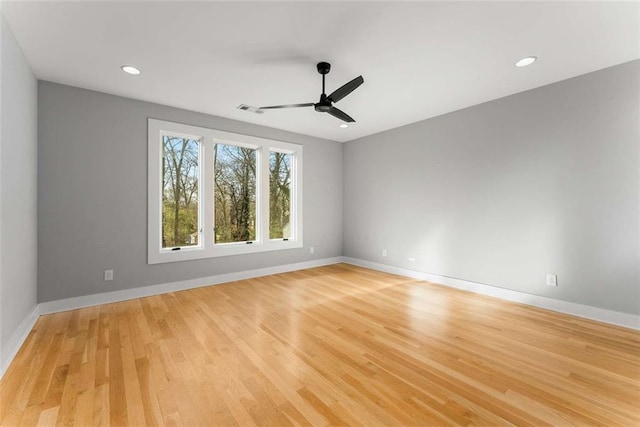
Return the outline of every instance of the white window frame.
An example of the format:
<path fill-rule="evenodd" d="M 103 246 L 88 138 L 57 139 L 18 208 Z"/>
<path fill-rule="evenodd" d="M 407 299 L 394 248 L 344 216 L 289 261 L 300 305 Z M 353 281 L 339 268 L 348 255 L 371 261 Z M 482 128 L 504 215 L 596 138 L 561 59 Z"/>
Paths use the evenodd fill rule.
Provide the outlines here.
<path fill-rule="evenodd" d="M 301 145 L 251 136 L 148 118 L 148 263 L 152 264 L 290 249 L 303 247 L 302 196 L 303 147 Z M 250 244 L 243 242 L 214 244 L 214 176 L 213 151 L 216 143 L 254 148 L 257 150 L 256 203 L 256 239 Z M 162 135 L 173 135 L 200 141 L 198 202 L 199 216 L 199 246 L 185 246 L 175 251 L 170 248 L 162 248 Z M 271 151 L 292 154 L 291 204 L 292 202 L 291 223 L 292 236 L 288 239 L 269 239 L 269 155 Z"/>

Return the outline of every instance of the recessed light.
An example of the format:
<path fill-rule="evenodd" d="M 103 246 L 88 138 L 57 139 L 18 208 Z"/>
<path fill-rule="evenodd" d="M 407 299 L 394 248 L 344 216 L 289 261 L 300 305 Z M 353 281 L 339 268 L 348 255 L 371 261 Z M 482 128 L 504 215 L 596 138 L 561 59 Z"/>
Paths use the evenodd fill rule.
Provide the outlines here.
<path fill-rule="evenodd" d="M 340 124 L 339 127 L 342 128 L 348 128 L 349 126 L 348 124 L 342 123 L 344 124 Z"/>
<path fill-rule="evenodd" d="M 537 59 L 537 57 L 535 56 L 530 56 L 523 58 L 516 62 L 515 65 L 517 67 L 525 67 L 534 63 Z"/>
<path fill-rule="evenodd" d="M 120 68 L 125 72 L 132 75 L 138 75 L 141 73 L 140 70 L 132 66 L 125 65 Z"/>

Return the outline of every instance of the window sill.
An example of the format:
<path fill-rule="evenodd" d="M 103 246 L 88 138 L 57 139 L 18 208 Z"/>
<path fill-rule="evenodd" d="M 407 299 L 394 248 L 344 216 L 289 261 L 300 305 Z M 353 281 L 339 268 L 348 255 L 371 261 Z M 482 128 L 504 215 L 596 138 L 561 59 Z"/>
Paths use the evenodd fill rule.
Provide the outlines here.
<path fill-rule="evenodd" d="M 221 257 L 264 252 L 301 248 L 303 247 L 303 242 L 291 240 L 286 241 L 280 240 L 275 241 L 270 241 L 262 243 L 254 242 L 251 244 L 228 244 L 218 245 L 208 248 L 184 248 L 178 251 L 164 250 L 149 254 L 148 264 L 156 264 L 201 259 Z"/>

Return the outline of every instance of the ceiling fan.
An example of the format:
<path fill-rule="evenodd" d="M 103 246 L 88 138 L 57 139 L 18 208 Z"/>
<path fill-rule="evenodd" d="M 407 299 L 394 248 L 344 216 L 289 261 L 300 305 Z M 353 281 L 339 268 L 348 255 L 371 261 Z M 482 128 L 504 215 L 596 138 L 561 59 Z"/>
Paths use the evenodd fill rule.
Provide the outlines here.
<path fill-rule="evenodd" d="M 317 64 L 317 70 L 322 76 L 322 93 L 319 102 L 315 103 L 294 104 L 271 106 L 259 107 L 259 110 L 276 109 L 292 108 L 309 107 L 313 106 L 316 111 L 327 113 L 337 118 L 346 122 L 355 122 L 355 120 L 347 114 L 332 105 L 341 100 L 361 85 L 364 81 L 363 77 L 359 76 L 345 84 L 327 96 L 325 93 L 325 75 L 329 73 L 331 68 L 330 64 L 326 62 L 321 62 Z"/>

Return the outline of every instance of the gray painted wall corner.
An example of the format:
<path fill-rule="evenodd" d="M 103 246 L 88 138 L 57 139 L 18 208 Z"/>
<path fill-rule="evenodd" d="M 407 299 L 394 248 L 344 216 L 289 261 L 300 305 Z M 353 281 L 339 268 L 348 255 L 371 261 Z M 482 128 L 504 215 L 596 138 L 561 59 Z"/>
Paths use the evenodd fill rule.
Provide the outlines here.
<path fill-rule="evenodd" d="M 21 324 L 37 307 L 37 236 L 36 232 L 37 198 L 36 184 L 37 164 L 37 83 L 33 73 L 3 16 L 0 15 L 0 47 L 1 61 L 0 78 L 1 82 L 0 91 L 1 130 L 0 141 L 0 346 L 0 366 L 4 368 L 14 349 L 11 344 L 15 342 Z"/>

